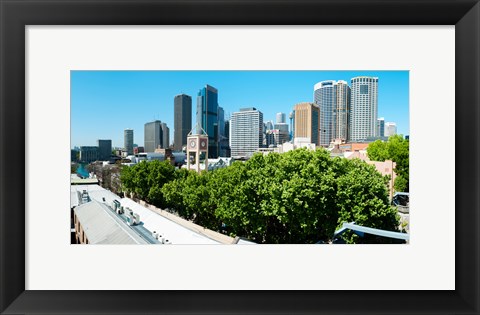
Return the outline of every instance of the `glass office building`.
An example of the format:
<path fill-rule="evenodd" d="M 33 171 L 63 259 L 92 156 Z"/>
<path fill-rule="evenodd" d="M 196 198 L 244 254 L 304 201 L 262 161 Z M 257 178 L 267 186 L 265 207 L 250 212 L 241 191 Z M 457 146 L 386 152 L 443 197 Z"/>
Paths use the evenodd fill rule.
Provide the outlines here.
<path fill-rule="evenodd" d="M 209 148 L 208 152 L 209 158 L 217 158 L 219 155 L 219 148 L 218 141 L 219 137 L 218 130 L 218 90 L 211 86 L 207 85 L 198 92 L 197 101 L 197 110 L 196 115 L 197 125 L 201 127 L 207 133 L 209 141 Z"/>

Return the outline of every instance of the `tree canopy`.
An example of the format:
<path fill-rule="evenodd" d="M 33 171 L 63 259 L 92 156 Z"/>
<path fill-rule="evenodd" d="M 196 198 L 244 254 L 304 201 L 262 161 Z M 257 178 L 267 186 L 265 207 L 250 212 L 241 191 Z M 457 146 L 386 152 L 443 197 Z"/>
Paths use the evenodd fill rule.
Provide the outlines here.
<path fill-rule="evenodd" d="M 167 161 L 153 161 L 149 162 L 142 162 L 130 167 L 124 167 L 121 171 L 121 176 L 122 188 L 125 192 L 134 194 L 138 198 L 160 207 L 165 207 L 165 203 L 163 194 L 161 190 L 164 184 L 172 180 L 176 172 L 174 167 Z"/>
<path fill-rule="evenodd" d="M 395 136 L 390 136 L 387 142 L 385 142 L 378 140 L 370 144 L 367 148 L 367 154 L 370 160 L 375 161 L 380 161 L 391 160 L 397 164 L 394 170 L 397 175 L 395 182 L 395 191 L 408 192 L 409 190 L 409 140 L 404 139 L 402 135 L 393 135 Z"/>
<path fill-rule="evenodd" d="M 213 171 L 199 174 L 192 171 L 182 170 L 172 173 L 171 181 L 164 183 L 160 190 L 165 206 L 173 209 L 181 216 L 203 226 L 217 231 L 225 230 L 232 236 L 243 236 L 259 243 L 315 243 L 319 241 L 329 241 L 335 231 L 345 222 L 355 222 L 361 225 L 393 231 L 398 231 L 398 218 L 395 209 L 389 205 L 387 190 L 383 176 L 372 166 L 362 161 L 337 158 L 332 159 L 327 151 L 322 149 L 314 151 L 299 149 L 284 153 L 256 154 L 246 162 L 234 162 L 231 166 Z M 356 236 L 347 234 L 347 242 L 353 243 L 365 241 Z M 139 173 L 146 166 L 134 170 Z"/>

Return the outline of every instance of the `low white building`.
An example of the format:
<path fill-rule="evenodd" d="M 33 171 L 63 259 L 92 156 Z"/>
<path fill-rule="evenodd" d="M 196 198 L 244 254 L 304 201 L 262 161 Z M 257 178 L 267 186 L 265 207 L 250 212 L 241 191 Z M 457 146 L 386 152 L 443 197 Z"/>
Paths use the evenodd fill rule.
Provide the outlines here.
<path fill-rule="evenodd" d="M 85 239 L 90 244 L 182 244 L 193 245 L 197 244 L 210 245 L 220 244 L 220 242 L 196 230 L 195 231 L 143 206 L 128 198 L 122 198 L 108 190 L 96 185 L 77 185 L 71 187 L 71 207 L 77 238 L 81 240 Z M 138 223 L 128 224 L 133 217 L 138 218 Z M 104 225 L 109 227 L 109 232 L 102 231 Z M 119 208 L 115 204 L 122 208 L 123 213 L 119 213 Z M 184 220 L 179 217 L 179 221 Z"/>

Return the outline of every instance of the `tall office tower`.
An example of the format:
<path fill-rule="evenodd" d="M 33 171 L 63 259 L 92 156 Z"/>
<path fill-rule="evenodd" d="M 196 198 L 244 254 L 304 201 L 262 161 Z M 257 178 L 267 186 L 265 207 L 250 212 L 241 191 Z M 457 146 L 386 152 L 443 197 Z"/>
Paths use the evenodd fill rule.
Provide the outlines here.
<path fill-rule="evenodd" d="M 110 140 L 97 140 L 98 150 L 98 159 L 102 161 L 107 161 L 110 159 L 112 151 L 112 141 Z"/>
<path fill-rule="evenodd" d="M 294 105 L 295 118 L 294 123 L 294 135 L 295 141 L 313 143 L 319 146 L 319 108 L 316 104 L 312 103 L 305 102 Z"/>
<path fill-rule="evenodd" d="M 208 151 L 209 158 L 216 158 L 219 156 L 218 135 L 218 90 L 211 86 L 207 85 L 198 92 L 197 101 L 197 106 L 196 117 L 197 125 L 201 127 L 207 133 L 209 146 Z"/>
<path fill-rule="evenodd" d="M 346 81 L 341 80 L 337 81 L 328 80 L 317 83 L 314 87 L 314 102 L 319 106 L 320 114 L 319 124 L 320 136 L 320 146 L 329 146 L 332 141 L 336 139 L 341 139 L 346 140 L 348 135 L 348 126 L 350 98 L 350 89 Z"/>
<path fill-rule="evenodd" d="M 378 110 L 378 77 L 370 77 L 363 76 L 359 77 L 351 78 L 351 96 L 350 119 L 350 124 L 349 141 L 357 141 L 366 139 L 370 137 L 374 137 L 376 133 Z"/>
<path fill-rule="evenodd" d="M 351 90 L 346 81 L 340 80 L 335 83 L 335 99 L 333 111 L 333 139 L 339 139 L 348 140 L 350 106 Z"/>
<path fill-rule="evenodd" d="M 396 123 L 394 122 L 386 122 L 385 125 L 385 137 L 389 137 L 397 134 L 397 130 Z"/>
<path fill-rule="evenodd" d="M 219 106 L 218 109 L 218 138 L 219 152 L 219 156 L 224 157 L 226 157 L 227 153 L 227 149 L 229 145 L 229 141 L 225 134 L 225 115 L 224 110 L 223 108 Z"/>
<path fill-rule="evenodd" d="M 174 96 L 174 151 L 182 151 L 182 148 L 187 145 L 187 134 L 191 131 L 192 127 L 192 100 L 191 96 L 183 94 Z"/>
<path fill-rule="evenodd" d="M 217 114 L 218 118 L 218 133 L 219 137 L 224 136 L 225 122 L 225 116 L 224 111 L 222 107 L 218 106 Z"/>
<path fill-rule="evenodd" d="M 133 129 L 125 129 L 124 132 L 124 148 L 128 155 L 132 155 L 133 153 L 134 136 Z"/>
<path fill-rule="evenodd" d="M 377 121 L 376 137 L 384 137 L 385 135 L 385 121 L 383 117 L 382 118 L 378 118 Z"/>
<path fill-rule="evenodd" d="M 276 122 L 277 124 L 281 124 L 286 123 L 286 114 L 281 112 L 280 112 L 276 114 Z"/>
<path fill-rule="evenodd" d="M 162 140 L 163 134 L 161 126 L 161 121 L 157 120 L 155 120 L 155 121 L 147 123 L 144 126 L 144 144 L 145 152 L 155 152 L 155 149 L 162 145 Z"/>
<path fill-rule="evenodd" d="M 293 110 L 292 113 L 291 111 L 289 115 L 290 125 L 290 140 L 293 140 L 294 132 L 294 123 L 295 113 Z"/>
<path fill-rule="evenodd" d="M 170 136 L 169 132 L 169 128 L 166 123 L 161 123 L 162 134 L 161 143 L 161 148 L 168 148 L 169 146 L 169 140 Z"/>
<path fill-rule="evenodd" d="M 225 123 L 225 131 L 226 143 L 228 144 L 226 150 L 225 157 L 231 157 L 231 149 L 229 143 L 230 143 L 229 138 L 230 140 L 230 120 L 226 120 Z"/>
<path fill-rule="evenodd" d="M 230 122 L 230 138 L 231 156 L 240 156 L 251 157 L 262 146 L 263 134 L 263 113 L 259 111 L 256 108 L 252 107 L 250 108 L 243 108 L 238 112 L 233 113 Z"/>

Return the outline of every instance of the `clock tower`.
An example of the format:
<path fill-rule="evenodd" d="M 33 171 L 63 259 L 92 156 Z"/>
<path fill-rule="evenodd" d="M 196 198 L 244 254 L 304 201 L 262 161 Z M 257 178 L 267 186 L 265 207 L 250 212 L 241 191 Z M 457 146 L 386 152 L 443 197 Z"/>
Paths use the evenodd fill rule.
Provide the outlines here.
<path fill-rule="evenodd" d="M 187 169 L 190 169 L 190 156 L 195 155 L 196 167 L 196 171 L 200 174 L 200 154 L 205 151 L 205 170 L 208 171 L 208 136 L 204 130 L 197 125 L 187 136 Z"/>

